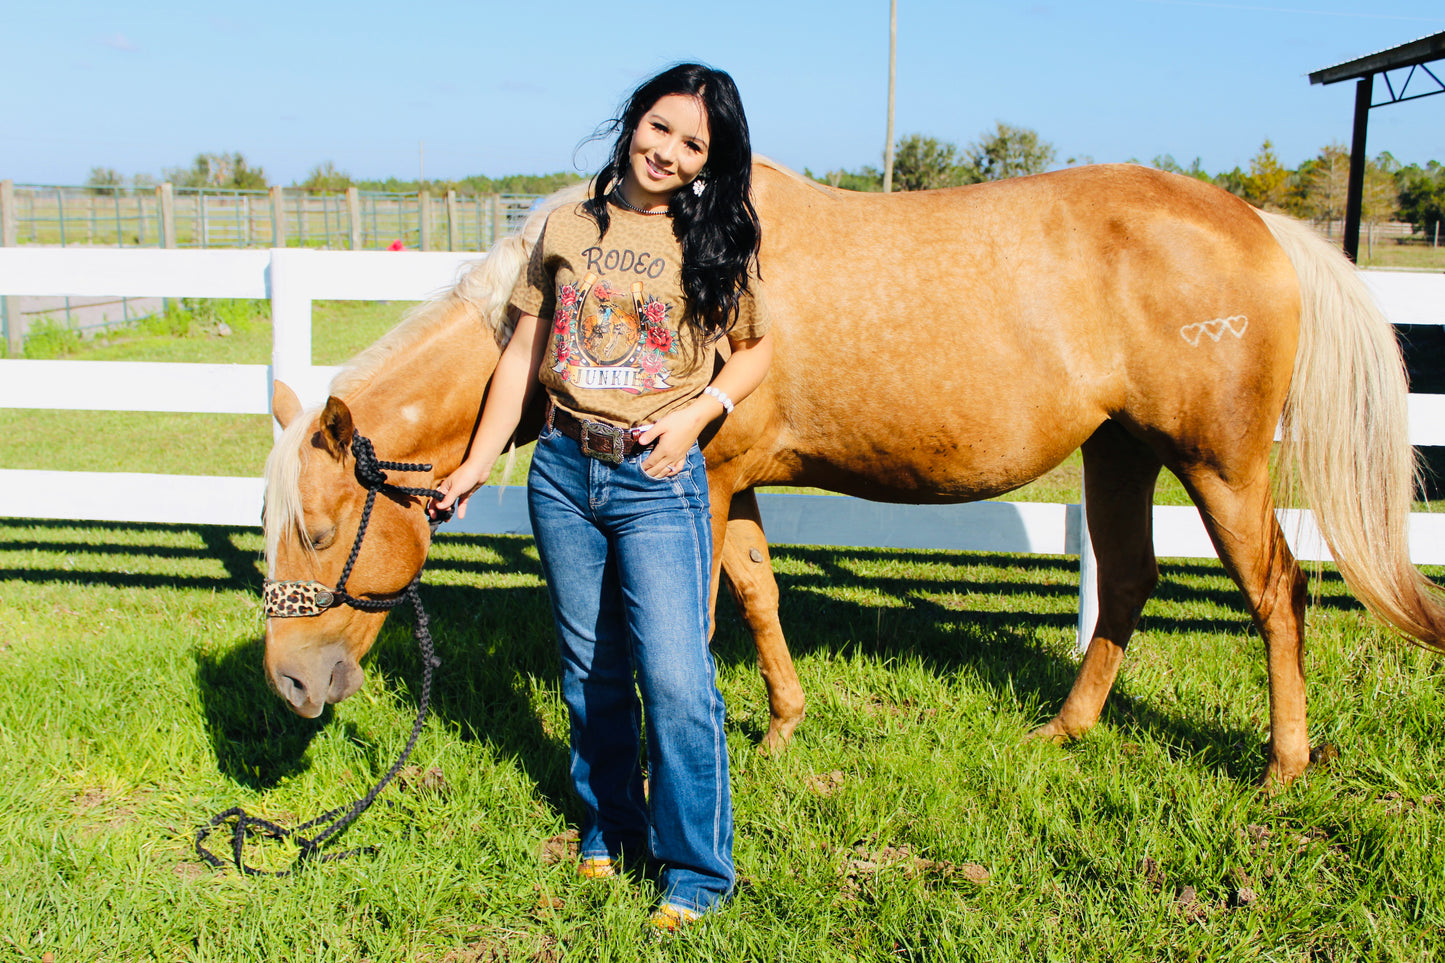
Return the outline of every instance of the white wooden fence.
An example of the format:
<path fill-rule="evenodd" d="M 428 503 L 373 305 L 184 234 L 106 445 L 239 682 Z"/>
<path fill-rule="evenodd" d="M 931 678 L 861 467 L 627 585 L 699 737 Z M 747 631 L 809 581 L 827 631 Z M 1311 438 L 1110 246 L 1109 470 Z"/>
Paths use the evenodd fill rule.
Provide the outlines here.
<path fill-rule="evenodd" d="M 271 366 L 121 362 L 0 360 L 0 407 L 267 414 L 273 379 L 285 380 L 308 406 L 322 403 L 335 368 L 311 365 L 311 304 L 314 299 L 420 300 L 448 289 L 476 254 L 397 252 L 324 252 L 295 249 L 228 251 L 0 248 L 0 294 L 270 299 L 274 325 Z M 1095 574 L 1081 505 L 990 502 L 948 506 L 900 506 L 832 496 L 760 495 L 764 526 L 774 543 L 1074 555 L 1081 557 L 1081 634 L 1093 628 L 1096 592 Z M 257 526 L 262 498 L 262 479 L 0 469 L 0 517 Z M 1394 323 L 1445 324 L 1445 275 L 1367 271 L 1365 279 Z M 1158 505 L 1154 511 L 1154 542 L 1160 557 L 1211 558 L 1216 555 L 1194 508 Z M 511 487 L 473 501 L 466 519 L 449 527 L 456 532 L 530 534 L 522 489 Z M 1411 438 L 1416 445 L 1445 445 L 1445 395 L 1410 396 Z M 1412 556 L 1418 564 L 1445 564 L 1445 514 L 1414 514 L 1411 519 Z M 1305 559 L 1330 559 L 1307 512 L 1284 512 L 1285 527 L 1297 555 Z"/>

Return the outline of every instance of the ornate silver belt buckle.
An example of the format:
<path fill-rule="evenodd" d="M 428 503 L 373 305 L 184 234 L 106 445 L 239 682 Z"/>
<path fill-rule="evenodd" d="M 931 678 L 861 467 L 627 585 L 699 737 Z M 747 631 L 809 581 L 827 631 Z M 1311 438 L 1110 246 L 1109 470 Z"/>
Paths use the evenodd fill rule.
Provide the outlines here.
<path fill-rule="evenodd" d="M 625 436 L 624 429 L 600 423 L 581 421 L 582 431 L 581 448 L 584 455 L 612 464 L 621 464 L 623 457 Z M 593 443 L 599 440 L 608 447 L 594 448 Z"/>

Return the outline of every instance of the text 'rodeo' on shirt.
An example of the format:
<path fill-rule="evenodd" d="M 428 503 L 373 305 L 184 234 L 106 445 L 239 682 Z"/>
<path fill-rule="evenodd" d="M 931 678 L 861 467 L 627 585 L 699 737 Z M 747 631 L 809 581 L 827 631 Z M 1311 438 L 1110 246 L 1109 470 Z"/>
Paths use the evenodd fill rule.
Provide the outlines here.
<path fill-rule="evenodd" d="M 629 273 L 645 276 L 654 280 L 662 276 L 667 267 L 667 261 L 661 257 L 655 257 L 646 251 L 640 253 L 627 249 L 610 249 L 604 252 L 600 247 L 593 246 L 582 251 L 586 259 L 588 271 L 603 274 L 610 272 Z"/>
<path fill-rule="evenodd" d="M 563 283 L 558 286 L 553 331 L 556 362 L 552 370 L 577 388 L 622 390 L 633 394 L 671 389 L 666 359 L 677 352 L 676 334 L 668 324 L 671 306 L 644 292 L 642 281 L 632 281 L 628 294 L 618 290 L 593 271 L 578 285 Z"/>

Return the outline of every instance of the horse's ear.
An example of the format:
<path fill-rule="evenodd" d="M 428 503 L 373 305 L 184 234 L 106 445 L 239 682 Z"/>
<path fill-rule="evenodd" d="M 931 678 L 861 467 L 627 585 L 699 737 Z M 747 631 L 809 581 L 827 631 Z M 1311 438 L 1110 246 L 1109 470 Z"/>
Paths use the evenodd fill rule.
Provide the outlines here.
<path fill-rule="evenodd" d="M 298 397 L 292 389 L 282 381 L 276 380 L 273 384 L 272 413 L 279 426 L 284 430 L 301 411 L 302 407 Z"/>
<path fill-rule="evenodd" d="M 329 396 L 320 418 L 320 435 L 325 448 L 338 460 L 349 451 L 354 433 L 354 429 L 351 412 L 345 403 L 335 396 Z"/>

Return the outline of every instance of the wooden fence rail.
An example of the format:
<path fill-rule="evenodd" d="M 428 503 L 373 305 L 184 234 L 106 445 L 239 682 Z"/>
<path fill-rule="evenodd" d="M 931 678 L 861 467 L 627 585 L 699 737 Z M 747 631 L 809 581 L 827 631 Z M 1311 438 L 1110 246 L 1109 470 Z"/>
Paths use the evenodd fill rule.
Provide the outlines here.
<path fill-rule="evenodd" d="M 335 368 L 311 365 L 311 304 L 314 299 L 421 300 L 448 289 L 478 255 L 442 253 L 326 252 L 289 248 L 247 251 L 53 249 L 20 247 L 0 250 L 0 295 L 149 296 L 270 299 L 273 308 L 273 352 L 271 365 L 246 365 L 0 360 L 0 407 L 266 414 L 274 379 L 286 380 L 308 406 L 322 403 Z M 764 525 L 772 542 L 794 544 L 1078 555 L 1081 569 L 1080 634 L 1092 628 L 1097 588 L 1081 505 L 991 502 L 946 506 L 902 506 L 834 496 L 760 495 Z M 257 526 L 262 496 L 262 479 L 0 469 L 0 517 Z M 1366 271 L 1365 279 L 1391 320 L 1403 324 L 1445 324 L 1445 275 Z M 1154 544 L 1160 557 L 1214 558 L 1213 549 L 1194 508 L 1157 506 L 1154 511 Z M 530 534 L 523 491 L 513 486 L 473 500 L 468 517 L 448 530 L 491 534 Z M 1445 446 L 1445 395 L 1410 395 L 1411 440 L 1418 445 Z M 1445 564 L 1445 513 L 1411 515 L 1412 558 L 1419 564 Z M 1282 518 L 1297 555 L 1304 559 L 1330 559 L 1307 512 L 1285 511 Z"/>

